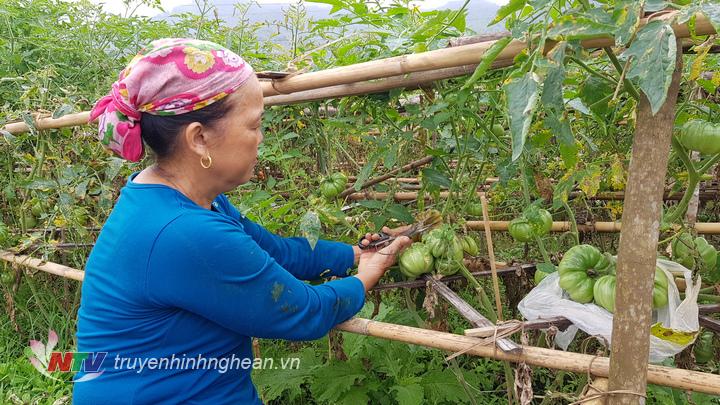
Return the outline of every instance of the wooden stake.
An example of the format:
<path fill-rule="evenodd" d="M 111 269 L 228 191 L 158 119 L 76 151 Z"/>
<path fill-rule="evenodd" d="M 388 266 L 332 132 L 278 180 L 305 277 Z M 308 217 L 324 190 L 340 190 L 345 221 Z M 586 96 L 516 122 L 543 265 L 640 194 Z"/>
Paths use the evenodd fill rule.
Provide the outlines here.
<path fill-rule="evenodd" d="M 585 374 L 589 372 L 594 376 L 607 377 L 609 372 L 609 358 L 522 345 L 522 354 L 518 355 L 506 353 L 491 346 L 476 345 L 479 339 L 460 335 L 374 321 L 361 318 L 354 318 L 335 327 L 343 331 L 424 346 L 443 350 L 452 353 L 470 348 L 466 354 L 512 362 L 525 362 L 529 365 L 562 370 Z M 664 386 L 712 394 L 720 394 L 720 375 L 667 367 L 654 365 L 648 365 L 648 382 Z"/>
<path fill-rule="evenodd" d="M 622 220 L 625 226 L 621 232 L 618 252 L 616 293 L 612 335 L 609 381 L 609 391 L 629 391 L 639 393 L 646 393 L 650 335 L 650 328 L 652 320 L 652 294 L 655 271 L 664 182 L 669 158 L 672 132 L 675 119 L 675 107 L 678 94 L 682 70 L 682 55 L 681 44 L 678 39 L 676 65 L 666 99 L 657 114 L 653 116 L 650 104 L 646 96 L 641 93 L 637 111 L 636 127 L 633 142 Z M 644 404 L 644 399 L 636 395 L 624 394 L 614 394 L 609 397 L 609 405 L 632 404 Z"/>
<path fill-rule="evenodd" d="M 502 309 L 502 305 L 500 299 L 499 282 L 497 274 L 497 270 L 495 264 L 495 258 L 491 232 L 489 224 L 489 217 L 487 203 L 485 196 L 485 193 L 480 193 L 480 199 L 482 207 L 483 219 L 483 225 L 485 233 L 489 260 L 492 274 L 493 288 L 494 292 L 496 309 L 499 322 L 503 320 Z"/>

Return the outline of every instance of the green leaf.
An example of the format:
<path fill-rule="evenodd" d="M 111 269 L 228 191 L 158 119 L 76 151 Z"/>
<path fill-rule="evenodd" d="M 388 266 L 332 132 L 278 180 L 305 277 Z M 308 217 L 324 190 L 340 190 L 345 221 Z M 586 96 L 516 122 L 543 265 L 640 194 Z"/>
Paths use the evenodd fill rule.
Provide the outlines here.
<path fill-rule="evenodd" d="M 307 211 L 301 219 L 300 223 L 299 228 L 301 235 L 307 239 L 313 250 L 320 237 L 321 223 L 318 214 L 314 211 Z"/>
<path fill-rule="evenodd" d="M 63 104 L 55 110 L 52 115 L 52 118 L 56 119 L 73 112 L 73 106 L 68 104 Z"/>
<path fill-rule="evenodd" d="M 357 204 L 366 208 L 373 209 L 381 209 L 384 207 L 385 203 L 384 201 L 376 200 L 362 200 L 357 202 Z"/>
<path fill-rule="evenodd" d="M 464 389 L 460 384 L 456 376 L 450 371 L 445 369 L 443 370 L 433 370 L 423 375 L 423 379 L 420 383 L 424 390 L 428 403 L 465 403 L 468 399 Z"/>
<path fill-rule="evenodd" d="M 485 74 L 497 57 L 508 44 L 512 41 L 512 37 L 509 36 L 498 40 L 484 53 L 480 62 L 476 68 L 472 76 L 466 81 L 461 90 L 464 90 L 471 87 Z"/>
<path fill-rule="evenodd" d="M 414 218 L 405 206 L 398 204 L 392 204 L 387 210 L 387 211 L 391 218 L 397 219 L 403 222 L 410 223 L 414 222 Z"/>
<path fill-rule="evenodd" d="M 632 58 L 629 71 L 626 76 L 630 79 L 636 79 L 640 88 L 646 95 L 650 103 L 653 116 L 665 102 L 675 66 L 676 50 L 676 39 L 672 27 L 664 21 L 655 20 L 650 22 L 639 30 L 636 39 L 626 51 L 621 55 L 623 59 Z"/>
<path fill-rule="evenodd" d="M 518 79 L 514 79 L 505 85 L 505 89 L 507 97 L 508 109 L 510 117 L 510 126 L 512 142 L 512 160 L 515 161 L 522 153 L 537 101 L 538 97 L 538 85 L 539 79 L 536 74 L 531 72 Z"/>
<path fill-rule="evenodd" d="M 332 5 L 332 10 L 331 8 L 330 14 L 333 14 L 338 11 L 343 9 L 343 4 L 341 0 L 306 0 L 307 2 L 312 3 L 319 3 Z"/>
<path fill-rule="evenodd" d="M 363 183 L 365 183 L 370 176 L 378 160 L 379 152 L 377 152 L 369 158 L 367 163 L 363 167 L 358 175 L 357 179 L 354 185 L 355 192 L 361 189 Z"/>
<path fill-rule="evenodd" d="M 510 0 L 507 4 L 499 8 L 495 18 L 487 25 L 489 26 L 493 25 L 501 21 L 511 14 L 516 12 L 520 10 L 527 4 L 527 0 Z"/>
<path fill-rule="evenodd" d="M 617 27 L 615 34 L 615 40 L 616 46 L 625 46 L 631 39 L 639 25 L 640 19 L 640 14 L 643 3 L 635 0 L 617 0 L 615 6 L 612 19 Z"/>
<path fill-rule="evenodd" d="M 664 0 L 646 0 L 645 2 L 644 11 L 649 12 L 653 12 L 662 10 L 666 8 L 668 2 Z"/>
<path fill-rule="evenodd" d="M 344 362 L 338 361 L 334 361 L 322 367 L 318 367 L 315 371 L 313 380 L 310 386 L 311 393 L 318 402 L 328 402 L 333 403 L 344 397 L 346 393 L 353 389 L 356 383 L 360 383 L 366 378 L 368 373 L 363 367 L 360 359 L 351 359 Z"/>
<path fill-rule="evenodd" d="M 425 401 L 424 391 L 422 386 L 418 384 L 411 384 L 409 385 L 396 385 L 391 388 L 392 393 L 393 392 L 396 399 L 400 405 L 412 405 L 424 403 Z"/>
<path fill-rule="evenodd" d="M 422 176 L 424 182 L 426 179 L 428 183 L 436 186 L 441 187 L 449 188 L 451 185 L 451 180 L 443 173 L 435 169 L 430 168 L 426 168 L 422 170 Z"/>
<path fill-rule="evenodd" d="M 609 13 L 600 8 L 594 8 L 587 12 L 574 13 L 563 15 L 559 17 L 556 23 L 548 32 L 548 37 L 553 39 L 578 40 L 601 37 L 605 36 L 609 37 L 613 36 L 617 28 Z"/>
<path fill-rule="evenodd" d="M 585 105 L 595 114 L 601 117 L 605 117 L 610 112 L 609 103 L 609 98 L 613 95 L 614 89 L 607 81 L 595 76 L 589 76 L 579 87 L 578 94 L 584 105 Z"/>

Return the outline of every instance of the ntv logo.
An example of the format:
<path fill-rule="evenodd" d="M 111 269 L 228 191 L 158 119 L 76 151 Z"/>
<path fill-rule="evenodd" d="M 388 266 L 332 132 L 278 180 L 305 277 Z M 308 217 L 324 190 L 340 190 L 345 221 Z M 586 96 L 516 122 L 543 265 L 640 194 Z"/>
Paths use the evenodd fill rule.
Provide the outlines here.
<path fill-rule="evenodd" d="M 58 336 L 54 330 L 49 330 L 47 345 L 39 341 L 31 339 L 29 347 L 25 348 L 25 353 L 36 370 L 45 376 L 57 381 L 64 381 L 51 375 L 52 372 L 70 372 L 75 373 L 81 371 L 85 372 L 84 376 L 72 382 L 79 382 L 88 381 L 96 378 L 103 374 L 100 368 L 107 354 L 106 352 L 98 352 L 94 353 L 82 352 L 65 352 L 53 351 L 58 341 Z"/>

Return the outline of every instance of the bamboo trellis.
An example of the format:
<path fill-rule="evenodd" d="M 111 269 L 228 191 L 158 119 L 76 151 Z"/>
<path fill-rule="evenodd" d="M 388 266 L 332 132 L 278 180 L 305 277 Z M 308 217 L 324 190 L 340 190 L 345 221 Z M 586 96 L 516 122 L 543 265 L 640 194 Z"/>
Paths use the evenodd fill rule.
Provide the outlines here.
<path fill-rule="evenodd" d="M 445 69 L 461 68 L 453 72 L 460 76 L 468 70 L 467 66 L 479 63 L 485 53 L 496 41 L 489 41 L 400 56 L 291 76 L 261 83 L 265 97 L 277 96 L 321 89 L 326 89 L 323 98 L 338 97 L 411 86 L 430 81 L 430 77 L 412 78 L 405 76 L 430 71 L 436 72 Z M 53 129 L 88 124 L 89 112 L 86 111 L 57 118 L 40 118 L 33 123 L 37 129 Z M 524 41 L 513 40 L 497 57 L 494 66 L 509 66 L 517 55 L 528 47 Z M 709 20 L 703 14 L 697 14 L 694 26 L 695 35 L 705 35 L 714 34 L 715 30 Z M 582 46 L 586 48 L 598 48 L 615 46 L 613 38 L 598 38 L 581 41 Z M 306 98 L 299 96 L 294 98 L 274 99 L 280 103 L 293 103 L 320 99 L 321 92 L 304 93 Z M 2 129 L 13 134 L 25 132 L 31 130 L 25 122 L 18 122 L 5 125 Z M 690 32 L 687 24 L 675 24 L 673 28 L 677 38 L 690 38 Z M 379 87 L 371 80 L 386 79 L 386 86 Z M 555 45 L 550 40 L 545 47 L 549 50 Z M 357 86 L 366 86 L 365 90 L 358 92 Z M 647 24 L 648 19 L 641 19 L 640 25 Z M 437 74 L 441 76 L 444 74 L 449 76 L 449 71 Z M 337 87 L 327 90 L 334 86 L 348 86 L 341 88 Z M 658 18 L 670 18 L 666 15 Z"/>
<path fill-rule="evenodd" d="M 439 349 L 452 353 L 463 351 L 467 354 L 511 362 L 523 362 L 531 365 L 580 373 L 589 373 L 595 376 L 609 376 L 609 358 L 530 346 L 509 346 L 507 350 L 498 350 L 492 345 L 481 345 L 478 338 L 401 325 L 390 324 L 361 318 L 355 318 L 335 327 L 339 330 Z M 650 365 L 648 372 L 648 382 L 669 387 L 712 394 L 720 394 L 720 375 L 662 366 Z M 0 251 L 0 259 L 66 278 L 82 281 L 84 277 L 84 272 L 67 266 L 5 251 Z M 527 329 L 542 329 L 555 326 L 561 329 L 569 324 L 565 318 L 554 318 L 526 322 Z M 700 312 L 705 313 L 720 311 L 720 305 L 705 305 Z M 521 266 L 522 270 L 533 266 Z M 511 268 L 511 272 L 516 272 L 518 268 Z"/>
<path fill-rule="evenodd" d="M 494 42 L 490 41 L 385 59 L 288 77 L 282 80 L 262 83 L 264 96 L 268 97 L 281 96 L 285 103 L 305 101 L 300 98 L 290 98 L 288 94 L 309 91 L 318 91 L 313 93 L 306 93 L 307 100 L 357 94 L 356 83 L 365 84 L 368 88 L 379 89 L 368 81 L 385 79 L 387 86 L 404 87 L 413 82 L 399 79 L 406 75 L 461 67 L 478 63 Z M 362 319 L 354 319 L 338 326 L 341 330 L 452 351 L 466 350 L 469 354 L 515 362 L 524 362 L 533 365 L 601 376 L 609 376 L 609 362 L 607 358 L 526 346 L 520 355 L 511 354 L 496 350 L 495 346 L 480 346 L 475 338 L 397 325 L 393 325 Z M 678 388 L 716 394 L 720 394 L 720 376 L 692 371 L 651 365 L 648 369 L 647 380 L 652 383 Z M 81 271 L 65 266 L 1 251 L 0 258 L 66 277 L 77 279 L 83 275 Z M 86 124 L 90 113 L 83 112 L 65 116 L 57 119 L 45 118 L 36 120 L 33 125 L 38 129 L 49 129 Z M 500 54 L 495 62 L 498 66 L 510 61 L 527 47 L 523 41 L 512 41 Z M 706 35 L 716 33 L 711 24 L 704 16 L 698 14 L 693 27 L 695 35 Z M 581 41 L 584 48 L 601 48 L 615 45 L 613 38 L 598 38 Z M 5 125 L 3 129 L 11 133 L 27 132 L 30 128 L 22 122 Z M 673 25 L 677 38 L 689 38 L 690 34 L 687 24 Z M 554 223 L 552 228 L 569 229 L 569 223 Z M 546 49 L 551 49 L 554 44 L 548 43 Z M 415 76 L 415 85 L 422 83 Z M 646 24 L 649 20 L 643 19 L 640 24 Z M 702 224 L 695 224 L 699 232 Z M 327 89 L 334 86 L 348 86 L 335 88 Z M 484 223 L 478 221 L 477 227 Z M 469 227 L 476 226 L 470 222 Z"/>

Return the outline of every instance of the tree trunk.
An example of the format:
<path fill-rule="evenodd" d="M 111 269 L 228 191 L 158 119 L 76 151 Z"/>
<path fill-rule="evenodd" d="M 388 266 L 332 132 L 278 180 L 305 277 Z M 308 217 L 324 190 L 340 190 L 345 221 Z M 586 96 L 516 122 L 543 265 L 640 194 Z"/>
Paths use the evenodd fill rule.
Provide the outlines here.
<path fill-rule="evenodd" d="M 669 155 L 676 103 L 682 69 L 682 48 L 678 43 L 677 62 L 665 103 L 654 117 L 651 112 L 651 107 L 643 93 L 637 109 L 637 118 L 627 188 L 625 197 L 617 265 L 617 283 L 609 375 L 609 391 L 627 390 L 641 394 L 646 394 L 649 348 L 649 338 L 652 310 L 652 298 L 664 183 Z M 645 404 L 644 397 L 628 394 L 610 395 L 609 404 Z"/>

